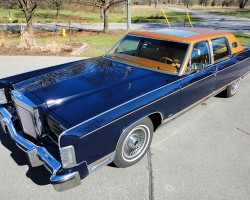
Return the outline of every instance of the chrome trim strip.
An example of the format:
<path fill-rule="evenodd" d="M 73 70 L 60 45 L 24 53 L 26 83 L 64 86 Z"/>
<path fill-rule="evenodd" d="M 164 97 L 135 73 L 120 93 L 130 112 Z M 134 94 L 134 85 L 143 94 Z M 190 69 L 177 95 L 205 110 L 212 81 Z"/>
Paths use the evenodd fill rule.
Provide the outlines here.
<path fill-rule="evenodd" d="M 46 169 L 52 173 L 52 175 L 50 178 L 51 183 L 56 185 L 60 190 L 61 192 L 64 188 L 69 189 L 64 185 L 71 185 L 76 186 L 81 184 L 81 183 L 78 178 L 80 173 L 76 172 L 65 175 L 57 175 L 57 173 L 61 168 L 61 163 L 54 158 L 44 147 L 38 146 L 26 139 L 20 134 L 17 132 L 11 120 L 12 120 L 12 116 L 5 107 L 0 107 L 0 112 L 4 118 L 0 118 L 1 124 L 5 126 L 3 128 L 7 127 L 9 133 L 12 139 L 17 145 L 20 149 L 24 151 L 28 155 L 29 161 L 32 167 L 36 167 L 42 165 L 44 165 Z"/>

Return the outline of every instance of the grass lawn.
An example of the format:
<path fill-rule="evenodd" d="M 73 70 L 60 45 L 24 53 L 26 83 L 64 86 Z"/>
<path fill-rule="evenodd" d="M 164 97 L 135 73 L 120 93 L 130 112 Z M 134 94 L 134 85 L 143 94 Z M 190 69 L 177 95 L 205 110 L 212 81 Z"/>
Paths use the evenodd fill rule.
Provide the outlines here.
<path fill-rule="evenodd" d="M 235 33 L 235 35 L 239 40 L 242 45 L 245 45 L 250 47 L 250 35 L 246 34 L 239 33 Z"/>
<path fill-rule="evenodd" d="M 155 8 L 152 6 L 132 6 L 132 22 L 165 22 L 165 19 L 162 12 L 161 12 L 160 8 Z M 61 10 L 59 17 L 59 22 L 68 22 L 69 18 L 73 22 L 102 22 L 102 19 L 100 19 L 100 13 L 89 12 L 79 11 L 73 12 L 70 10 Z M 33 17 L 33 22 L 38 23 L 49 23 L 56 22 L 55 16 L 56 10 L 52 9 L 37 9 Z M 183 22 L 186 16 L 182 13 L 165 9 L 165 11 L 168 17 L 170 22 Z M 25 19 L 23 14 L 20 10 L 16 9 L 10 9 L 10 14 L 12 22 L 19 23 L 25 23 Z M 126 22 L 126 12 L 122 13 L 110 13 L 109 17 L 111 22 Z M 0 23 L 8 23 L 8 10 L 0 7 Z M 196 22 L 199 18 L 191 16 L 191 20 Z"/>
<path fill-rule="evenodd" d="M 97 33 L 93 35 L 83 32 L 83 34 L 75 33 L 73 34 L 71 42 L 79 42 L 86 43 L 90 44 L 90 47 L 79 56 L 87 57 L 91 57 L 98 56 L 102 55 L 108 50 L 126 34 L 126 31 L 110 31 L 109 34 Z M 64 38 L 54 33 L 54 35 L 48 36 L 48 34 L 53 34 L 51 33 L 45 33 L 47 34 L 46 38 L 45 36 L 40 37 L 39 34 L 35 37 L 35 41 L 38 45 L 42 45 L 43 46 L 54 41 L 58 43 L 69 43 L 70 41 L 69 34 Z M 8 44 L 8 46 L 17 46 L 20 42 L 20 37 L 16 34 L 15 36 L 11 35 L 8 35 L 10 36 L 4 38 L 4 39 L 0 37 L 0 55 L 1 53 L 1 42 Z"/>
<path fill-rule="evenodd" d="M 116 35 L 110 36 L 106 35 L 100 36 L 95 36 L 83 38 L 78 38 L 77 40 L 81 42 L 85 42 L 91 44 L 91 47 L 82 53 L 81 56 L 85 57 L 89 57 L 98 56 L 102 55 L 108 50 L 125 35 L 121 34 L 123 35 Z"/>

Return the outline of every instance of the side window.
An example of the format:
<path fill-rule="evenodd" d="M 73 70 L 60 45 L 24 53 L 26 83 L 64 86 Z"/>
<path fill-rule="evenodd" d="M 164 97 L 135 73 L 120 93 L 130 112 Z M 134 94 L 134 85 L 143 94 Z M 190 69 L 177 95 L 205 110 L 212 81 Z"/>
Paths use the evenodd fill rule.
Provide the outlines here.
<path fill-rule="evenodd" d="M 211 63 L 211 61 L 209 51 L 209 46 L 207 41 L 203 41 L 203 42 L 196 43 L 193 47 L 193 49 L 190 58 L 189 63 L 187 68 L 187 72 L 193 71 L 198 69 L 202 69 Z"/>
<path fill-rule="evenodd" d="M 129 38 L 128 38 L 120 44 L 118 48 L 116 49 L 116 53 L 121 53 L 126 54 L 133 55 L 135 56 L 136 54 L 140 39 L 138 38 L 131 37 Z"/>
<path fill-rule="evenodd" d="M 212 40 L 212 44 L 214 59 L 215 62 L 220 60 L 225 59 L 230 57 L 230 53 L 228 45 L 228 42 L 226 38 L 224 37 L 222 38 L 214 39 Z"/>

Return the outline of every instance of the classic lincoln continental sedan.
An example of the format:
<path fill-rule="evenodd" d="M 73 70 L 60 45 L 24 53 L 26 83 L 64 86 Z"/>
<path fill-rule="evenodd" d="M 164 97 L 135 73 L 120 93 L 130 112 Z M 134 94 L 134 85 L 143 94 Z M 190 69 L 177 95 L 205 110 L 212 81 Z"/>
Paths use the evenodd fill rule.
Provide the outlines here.
<path fill-rule="evenodd" d="M 208 98 L 219 94 L 228 97 L 234 96 L 239 87 L 241 80 L 250 70 L 250 48 L 242 46 L 233 34 L 227 32 L 193 28 L 176 28 L 145 31 L 137 31 L 129 33 L 103 56 L 78 61 L 38 70 L 6 78 L 0 80 L 0 120 L 3 134 L 9 134 L 18 147 L 27 154 L 28 160 L 32 167 L 43 165 L 51 174 L 50 181 L 56 190 L 61 191 L 80 185 L 83 178 L 111 162 L 118 167 L 128 167 L 138 162 L 145 154 L 150 146 L 153 134 L 159 126 L 175 118 Z"/>

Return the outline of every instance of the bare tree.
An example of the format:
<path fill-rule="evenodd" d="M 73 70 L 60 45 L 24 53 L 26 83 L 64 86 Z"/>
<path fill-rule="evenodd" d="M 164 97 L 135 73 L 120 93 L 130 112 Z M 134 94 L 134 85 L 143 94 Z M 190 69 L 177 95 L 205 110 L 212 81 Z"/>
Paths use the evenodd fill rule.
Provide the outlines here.
<path fill-rule="evenodd" d="M 158 8 L 158 0 L 154 0 L 155 8 Z"/>
<path fill-rule="evenodd" d="M 103 12 L 104 27 L 103 32 L 107 33 L 109 30 L 109 11 L 110 7 L 116 4 L 121 3 L 127 1 L 125 0 L 87 0 L 83 1 L 84 4 L 96 7 L 99 7 L 101 11 L 102 12 Z"/>
<path fill-rule="evenodd" d="M 56 19 L 58 23 L 59 13 L 65 0 L 48 0 L 55 6 L 56 10 Z"/>
<path fill-rule="evenodd" d="M 240 9 L 244 9 L 246 4 L 248 1 L 249 0 L 240 0 L 239 3 L 239 7 Z"/>
<path fill-rule="evenodd" d="M 31 34 L 33 34 L 33 26 L 32 19 L 34 12 L 37 7 L 37 1 L 35 0 L 10 0 L 11 3 L 12 1 L 12 3 L 17 5 L 22 12 L 24 13 L 27 25 L 28 31 Z"/>

